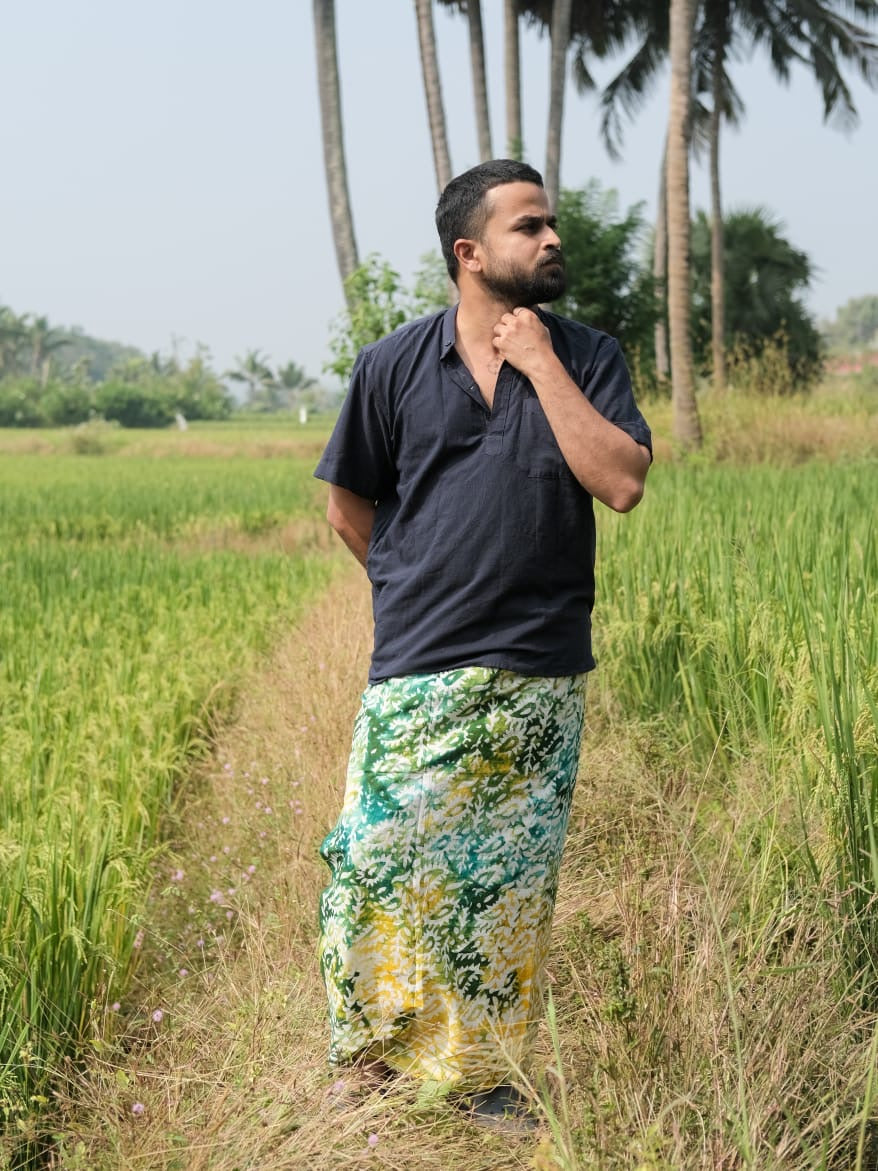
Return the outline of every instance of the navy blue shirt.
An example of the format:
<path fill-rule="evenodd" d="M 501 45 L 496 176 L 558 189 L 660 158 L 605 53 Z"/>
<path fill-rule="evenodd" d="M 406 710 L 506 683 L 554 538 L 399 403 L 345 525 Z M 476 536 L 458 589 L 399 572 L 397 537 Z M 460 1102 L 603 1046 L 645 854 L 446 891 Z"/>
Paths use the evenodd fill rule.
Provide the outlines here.
<path fill-rule="evenodd" d="M 493 666 L 536 677 L 576 674 L 593 668 L 589 620 L 594 600 L 595 529 L 592 497 L 569 471 L 530 381 L 505 361 L 500 369 L 491 410 L 455 349 L 455 307 L 403 326 L 359 353 L 338 422 L 314 475 L 377 503 L 366 568 L 372 585 L 375 638 L 369 681 L 471 665 Z M 540 309 L 556 353 L 569 375 L 601 414 L 651 451 L 651 433 L 635 404 L 628 373 L 617 342 L 604 333 Z"/>

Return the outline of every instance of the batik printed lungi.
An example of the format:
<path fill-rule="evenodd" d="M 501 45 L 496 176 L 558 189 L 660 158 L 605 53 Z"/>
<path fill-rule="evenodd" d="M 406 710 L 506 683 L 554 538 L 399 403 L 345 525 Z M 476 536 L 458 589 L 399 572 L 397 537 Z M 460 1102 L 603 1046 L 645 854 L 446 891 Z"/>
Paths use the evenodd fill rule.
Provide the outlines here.
<path fill-rule="evenodd" d="M 542 982 L 563 846 L 579 758 L 586 677 L 532 678 L 493 668 L 470 667 L 432 674 L 397 678 L 367 688 L 356 720 L 343 809 L 320 851 L 332 874 L 320 904 L 320 960 L 329 1000 L 332 1063 L 344 1063 L 359 1055 L 379 1058 L 405 1073 L 476 1089 L 493 1087 L 525 1060 L 542 1008 Z"/>

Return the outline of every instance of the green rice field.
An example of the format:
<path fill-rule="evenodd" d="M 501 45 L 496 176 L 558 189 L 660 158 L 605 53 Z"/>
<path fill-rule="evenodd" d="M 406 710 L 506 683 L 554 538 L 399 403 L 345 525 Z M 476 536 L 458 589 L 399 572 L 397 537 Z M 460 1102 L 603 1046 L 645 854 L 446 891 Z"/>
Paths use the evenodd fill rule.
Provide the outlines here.
<path fill-rule="evenodd" d="M 230 425 L 180 437 L 114 436 L 98 451 L 76 454 L 64 436 L 0 455 L 0 1116 L 9 1128 L 49 1108 L 55 1071 L 106 1043 L 107 1006 L 123 998 L 135 972 L 154 867 L 196 761 L 210 753 L 214 730 L 233 715 L 241 682 L 326 585 L 337 563 L 323 517 L 324 491 L 310 476 L 326 430 L 297 437 L 245 432 Z M 599 514 L 596 699 L 677 776 L 677 784 L 709 791 L 711 826 L 721 823 L 724 788 L 748 783 L 756 795 L 746 848 L 762 878 L 761 908 L 825 908 L 834 918 L 850 1004 L 878 1008 L 878 501 L 878 462 L 867 454 L 843 462 L 815 459 L 791 467 L 658 459 L 641 506 L 630 515 Z"/>
<path fill-rule="evenodd" d="M 295 622 L 304 602 L 327 580 L 328 570 L 311 454 L 272 459 L 238 455 L 179 456 L 172 450 L 162 459 L 128 454 L 0 456 L 0 1109 L 8 1121 L 46 1101 L 54 1068 L 94 1038 L 106 1007 L 122 995 L 137 960 L 138 933 L 155 852 L 161 847 L 163 825 L 193 757 L 208 751 L 212 725 L 230 711 L 243 670 L 270 645 L 273 633 Z"/>

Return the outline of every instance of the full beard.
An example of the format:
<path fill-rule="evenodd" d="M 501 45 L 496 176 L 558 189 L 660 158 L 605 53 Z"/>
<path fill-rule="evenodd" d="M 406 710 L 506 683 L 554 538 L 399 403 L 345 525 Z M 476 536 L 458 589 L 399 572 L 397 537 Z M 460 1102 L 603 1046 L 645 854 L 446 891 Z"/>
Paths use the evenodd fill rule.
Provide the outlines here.
<path fill-rule="evenodd" d="M 514 268 L 500 269 L 491 272 L 483 271 L 481 277 L 484 288 L 497 299 L 515 306 L 530 308 L 536 305 L 553 301 L 563 295 L 566 289 L 566 277 L 563 258 L 558 254 L 541 262 L 530 274 Z"/>

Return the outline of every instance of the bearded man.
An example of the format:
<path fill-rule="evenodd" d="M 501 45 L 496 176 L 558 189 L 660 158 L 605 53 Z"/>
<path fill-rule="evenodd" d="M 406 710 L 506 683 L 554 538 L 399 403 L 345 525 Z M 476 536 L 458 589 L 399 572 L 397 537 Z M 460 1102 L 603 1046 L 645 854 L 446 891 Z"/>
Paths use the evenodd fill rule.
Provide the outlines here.
<path fill-rule="evenodd" d="M 543 977 L 561 858 L 579 757 L 586 675 L 593 667 L 589 622 L 594 599 L 595 499 L 622 513 L 639 503 L 651 458 L 651 433 L 636 406 L 620 347 L 612 337 L 539 308 L 565 292 L 562 247 L 539 173 L 521 162 L 495 159 L 452 179 L 440 197 L 435 219 L 448 270 L 460 293 L 456 307 L 408 324 L 360 352 L 336 427 L 315 474 L 330 483 L 328 521 L 368 572 L 373 594 L 374 648 L 366 691 L 356 720 L 343 809 L 320 850 L 332 873 L 320 904 L 321 964 L 329 1001 L 331 1063 L 381 1075 L 392 1072 L 451 1084 L 473 1121 L 514 1130 L 534 1124 L 526 1100 L 513 1083 L 526 1062 L 542 1007 Z"/>

